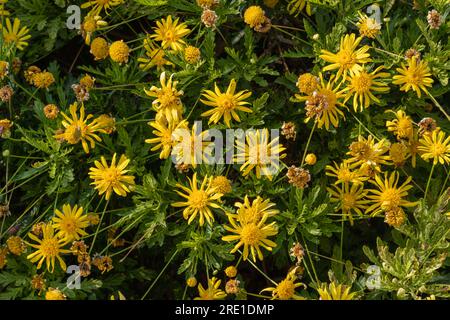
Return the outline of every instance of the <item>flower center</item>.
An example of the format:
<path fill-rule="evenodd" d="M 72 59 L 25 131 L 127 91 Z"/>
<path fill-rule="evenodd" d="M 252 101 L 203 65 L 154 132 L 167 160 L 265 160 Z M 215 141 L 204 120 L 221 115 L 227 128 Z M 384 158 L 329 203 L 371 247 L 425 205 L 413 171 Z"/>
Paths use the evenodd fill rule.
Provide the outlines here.
<path fill-rule="evenodd" d="M 195 190 L 190 196 L 190 200 L 191 206 L 197 209 L 201 209 L 206 207 L 208 202 L 208 197 L 206 193 L 206 192 L 199 190 Z"/>
<path fill-rule="evenodd" d="M 118 183 L 120 179 L 121 175 L 121 174 L 117 168 L 115 167 L 105 168 L 103 175 L 103 179 L 111 185 L 114 185 Z"/>
<path fill-rule="evenodd" d="M 367 72 L 362 72 L 361 74 L 353 78 L 351 82 L 353 87 L 357 93 L 364 93 L 370 91 L 370 89 L 372 85 L 372 80 L 369 74 L 365 73 Z"/>
<path fill-rule="evenodd" d="M 431 154 L 432 154 L 436 157 L 443 155 L 445 153 L 446 149 L 443 144 L 439 143 L 434 143 L 436 144 L 431 145 L 430 150 Z"/>
<path fill-rule="evenodd" d="M 356 62 L 355 55 L 352 50 L 343 50 L 339 52 L 338 52 L 337 56 L 339 64 L 345 69 L 350 69 L 355 63 Z"/>
<path fill-rule="evenodd" d="M 106 5 L 111 1 L 109 0 L 96 0 L 97 3 L 102 6 Z"/>
<path fill-rule="evenodd" d="M 292 281 L 288 280 L 285 279 L 279 283 L 276 290 L 278 295 L 279 299 L 283 300 L 287 300 L 291 298 L 295 293 L 295 289 L 294 284 Z"/>
<path fill-rule="evenodd" d="M 229 111 L 235 108 L 235 103 L 233 97 L 230 95 L 223 95 L 218 98 L 218 102 L 217 102 L 221 109 L 222 109 L 225 111 Z"/>
<path fill-rule="evenodd" d="M 349 182 L 354 179 L 354 174 L 348 169 L 346 168 L 342 168 L 344 169 L 340 169 L 337 175 L 338 179 L 344 182 Z"/>
<path fill-rule="evenodd" d="M 342 199 L 342 205 L 343 211 L 348 211 L 354 207 L 356 203 L 356 198 L 353 194 L 349 193 L 344 193 Z"/>
<path fill-rule="evenodd" d="M 59 251 L 59 246 L 58 241 L 54 238 L 50 238 L 52 239 L 44 239 L 41 244 L 40 249 L 44 257 L 54 257 L 58 255 Z"/>
<path fill-rule="evenodd" d="M 321 106 L 323 111 L 330 110 L 334 109 L 337 101 L 336 94 L 331 90 L 324 88 L 323 88 L 318 92 L 318 96 L 322 98 Z"/>
<path fill-rule="evenodd" d="M 170 107 L 174 105 L 178 104 L 178 99 L 171 89 L 167 88 L 162 90 L 158 96 L 158 98 L 162 107 Z"/>
<path fill-rule="evenodd" d="M 241 234 L 241 238 L 242 242 L 246 245 L 254 246 L 254 245 L 258 244 L 263 237 L 262 231 L 260 229 L 255 223 L 250 223 L 245 225 L 242 229 Z"/>
<path fill-rule="evenodd" d="M 391 208 L 399 207 L 401 200 L 400 194 L 396 188 L 387 188 L 380 196 L 381 206 L 383 209 L 388 210 L 393 209 Z"/>
<path fill-rule="evenodd" d="M 71 234 L 75 233 L 75 232 L 77 228 L 77 222 L 75 219 L 71 218 L 66 218 L 62 221 L 61 225 L 61 229 L 62 229 L 67 233 Z"/>
<path fill-rule="evenodd" d="M 5 35 L 4 34 L 4 39 L 5 43 L 9 43 L 16 42 L 19 40 L 17 35 L 14 33 L 9 33 Z"/>

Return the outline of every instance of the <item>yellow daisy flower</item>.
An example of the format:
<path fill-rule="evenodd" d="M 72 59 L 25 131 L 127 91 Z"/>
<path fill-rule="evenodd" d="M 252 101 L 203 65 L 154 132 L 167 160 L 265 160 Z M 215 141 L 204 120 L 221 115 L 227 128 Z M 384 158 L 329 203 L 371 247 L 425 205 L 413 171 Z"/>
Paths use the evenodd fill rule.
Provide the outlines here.
<path fill-rule="evenodd" d="M 77 112 L 78 105 L 76 101 L 69 108 L 72 119 L 63 112 L 61 112 L 65 120 L 61 122 L 65 129 L 63 133 L 57 134 L 55 136 L 56 139 L 62 139 L 66 141 L 70 144 L 76 144 L 81 141 L 85 153 L 89 153 L 89 148 L 88 141 L 91 149 L 95 148 L 95 141 L 102 141 L 100 137 L 95 132 L 104 132 L 104 130 L 100 129 L 99 125 L 95 120 L 90 123 L 86 122 L 94 116 L 89 113 L 85 118 L 85 111 L 84 106 L 82 103 L 80 109 L 80 114 L 78 117 Z"/>
<path fill-rule="evenodd" d="M 361 65 L 372 61 L 368 52 L 369 46 L 365 45 L 357 50 L 357 48 L 363 38 L 361 37 L 356 38 L 356 34 L 347 34 L 341 39 L 339 51 L 335 54 L 325 50 L 321 50 L 320 58 L 331 64 L 323 68 L 323 71 L 338 70 L 336 78 L 339 79 L 342 75 L 345 82 L 347 74 L 354 75 L 356 71 L 361 71 L 364 69 Z"/>
<path fill-rule="evenodd" d="M 340 205 L 336 209 L 341 211 L 344 218 L 348 218 L 351 224 L 353 225 L 353 211 L 361 217 L 365 216 L 364 215 L 364 211 L 367 209 L 369 201 L 364 198 L 367 196 L 367 191 L 365 191 L 362 184 L 352 184 L 351 187 L 347 184 L 345 184 L 341 187 L 333 186 L 335 188 L 327 188 L 327 191 L 331 194 L 330 201 L 332 202 L 336 202 Z"/>
<path fill-rule="evenodd" d="M 180 51 L 186 43 L 182 38 L 191 32 L 190 31 L 185 23 L 179 23 L 179 17 L 173 21 L 170 14 L 166 19 L 162 19 L 156 22 L 157 26 L 154 30 L 155 33 L 150 36 L 157 41 L 161 41 L 161 45 L 163 49 L 170 48 L 175 51 Z"/>
<path fill-rule="evenodd" d="M 153 86 L 148 90 L 143 89 L 148 96 L 156 98 L 152 103 L 154 110 L 164 116 L 167 122 L 175 121 L 177 122 L 181 120 L 182 112 L 182 103 L 180 97 L 184 94 L 183 91 L 178 91 L 176 88 L 178 81 L 172 81 L 173 73 L 170 77 L 166 82 L 166 72 L 162 72 L 160 76 L 160 80 L 161 88 Z"/>
<path fill-rule="evenodd" d="M 251 113 L 253 111 L 249 108 L 244 106 L 250 104 L 244 100 L 251 96 L 252 93 L 245 90 L 235 93 L 236 87 L 236 83 L 235 79 L 232 79 L 225 93 L 222 93 L 216 83 L 214 92 L 210 90 L 205 90 L 203 94 L 204 99 L 199 99 L 202 103 L 213 108 L 201 114 L 202 116 L 210 118 L 208 123 L 212 123 L 216 124 L 223 117 L 226 125 L 229 127 L 231 118 L 240 123 L 240 119 L 236 111 L 239 111 Z"/>
<path fill-rule="evenodd" d="M 214 143 L 209 141 L 209 135 L 208 131 L 203 131 L 201 132 L 197 122 L 195 122 L 190 131 L 186 128 L 179 128 L 173 131 L 173 140 L 176 142 L 172 149 L 172 153 L 175 157 L 176 164 L 190 165 L 194 168 L 203 163 L 207 164 L 211 162 L 214 147 Z"/>
<path fill-rule="evenodd" d="M 381 24 L 377 22 L 374 18 L 371 18 L 366 15 L 361 13 L 362 12 L 358 12 L 359 16 L 359 19 L 356 25 L 359 29 L 360 35 L 363 37 L 367 37 L 373 39 L 380 33 L 381 28 Z"/>
<path fill-rule="evenodd" d="M 306 6 L 306 12 L 310 17 L 312 13 L 311 4 L 308 0 L 290 0 L 290 1 L 287 7 L 288 13 L 297 17 Z"/>
<path fill-rule="evenodd" d="M 166 159 L 169 157 L 173 147 L 177 141 L 174 135 L 174 131 L 178 129 L 187 129 L 187 122 L 184 120 L 179 123 L 173 121 L 167 124 L 163 121 L 159 120 L 150 122 L 147 124 L 156 129 L 151 132 L 157 137 L 149 139 L 146 139 L 145 142 L 151 144 L 157 144 L 151 148 L 151 151 L 155 151 L 161 149 L 159 159 Z"/>
<path fill-rule="evenodd" d="M 352 292 L 350 292 L 351 288 L 347 286 L 340 284 L 339 285 L 334 281 L 329 284 L 330 285 L 324 284 L 319 288 L 317 290 L 320 296 L 320 300 L 351 300 L 355 297 L 356 293 Z"/>
<path fill-rule="evenodd" d="M 125 2 L 125 0 L 91 0 L 93 1 L 88 1 L 80 6 L 84 9 L 87 8 L 91 8 L 88 14 L 88 15 L 95 16 L 100 15 L 101 11 L 104 10 L 106 14 L 110 14 L 108 12 L 111 8 L 119 5 Z"/>
<path fill-rule="evenodd" d="M 400 90 L 407 92 L 411 89 L 414 90 L 419 98 L 421 97 L 421 89 L 426 93 L 428 92 L 426 87 L 431 87 L 434 81 L 430 76 L 432 75 L 426 61 L 413 58 L 407 59 L 407 66 L 402 63 L 401 68 L 397 68 L 398 75 L 393 76 L 393 84 L 401 85 Z"/>
<path fill-rule="evenodd" d="M 413 178 L 408 177 L 404 183 L 398 188 L 399 175 L 398 172 L 391 172 L 390 177 L 386 171 L 383 179 L 377 174 L 374 180 L 368 181 L 378 188 L 367 190 L 372 193 L 367 196 L 372 204 L 366 211 L 366 213 L 371 213 L 372 216 L 401 207 L 412 207 L 417 205 L 417 202 L 410 202 L 404 199 L 402 199 L 408 195 L 408 191 L 413 187 L 410 183 Z"/>
<path fill-rule="evenodd" d="M 92 37 L 95 31 L 102 27 L 107 26 L 108 23 L 106 21 L 102 20 L 102 17 L 98 16 L 86 15 L 83 21 L 83 22 L 80 27 L 80 31 L 82 36 L 85 40 L 85 45 L 90 45 Z"/>
<path fill-rule="evenodd" d="M 306 96 L 302 96 L 298 94 L 295 94 L 295 98 L 299 101 L 306 101 L 306 116 L 305 123 L 314 118 L 317 123 L 318 128 L 322 128 L 324 125 L 326 130 L 329 130 L 331 124 L 335 127 L 339 127 L 339 118 L 341 117 L 345 119 L 345 115 L 340 108 L 346 108 L 343 101 L 345 97 L 345 89 L 339 91 L 342 82 L 336 85 L 333 75 L 327 83 L 324 79 L 321 72 L 319 75 L 320 82 L 316 90 L 311 94 Z"/>
<path fill-rule="evenodd" d="M 386 122 L 386 126 L 389 131 L 394 133 L 399 140 L 404 139 L 411 139 L 413 135 L 414 131 L 413 123 L 410 117 L 406 115 L 406 114 L 403 110 L 399 110 L 396 112 L 388 110 L 396 115 L 396 119 Z"/>
<path fill-rule="evenodd" d="M 252 130 L 246 133 L 245 141 L 236 140 L 236 147 L 238 151 L 234 159 L 239 163 L 243 163 L 240 168 L 240 170 L 244 176 L 248 175 L 255 168 L 257 178 L 260 179 L 263 174 L 270 180 L 272 180 L 273 176 L 278 172 L 280 159 L 283 159 L 286 155 L 283 151 L 287 150 L 279 142 L 279 137 L 274 138 L 272 141 L 269 141 L 269 133 L 268 129 L 259 129 L 255 130 Z"/>
<path fill-rule="evenodd" d="M 32 247 L 38 250 L 28 255 L 27 258 L 33 263 L 38 262 L 37 269 L 40 269 L 44 261 L 46 262 L 47 268 L 48 271 L 53 272 L 55 265 L 56 258 L 59 262 L 61 269 L 66 270 L 66 265 L 60 255 L 64 253 L 70 253 L 70 250 L 61 248 L 66 244 L 65 240 L 60 238 L 55 235 L 53 226 L 50 224 L 45 224 L 42 228 L 42 239 L 38 238 L 37 236 L 32 233 L 28 233 L 28 237 L 37 242 L 37 244 L 27 243 Z"/>
<path fill-rule="evenodd" d="M 424 135 L 419 141 L 420 144 L 417 149 L 421 152 L 420 156 L 426 161 L 433 159 L 433 166 L 439 163 L 443 165 L 444 163 L 446 164 L 450 163 L 450 136 L 446 137 L 446 135 L 443 131 L 439 131 L 435 130 L 431 135 Z"/>
<path fill-rule="evenodd" d="M 269 287 L 262 290 L 261 292 L 267 291 L 272 292 L 273 299 L 284 300 L 288 300 L 292 299 L 297 300 L 304 300 L 305 298 L 296 294 L 295 289 L 302 286 L 305 288 L 307 286 L 300 282 L 296 283 L 296 276 L 294 272 L 290 272 L 285 279 L 278 283 L 276 287 Z"/>
<path fill-rule="evenodd" d="M 357 167 L 361 167 L 365 165 L 374 166 L 378 169 L 381 164 L 389 164 L 389 156 L 385 154 L 389 151 L 389 142 L 383 139 L 377 142 L 375 140 L 370 134 L 366 140 L 363 136 L 358 136 L 358 141 L 354 142 L 350 145 L 349 150 L 347 153 L 350 157 L 347 161 L 350 165 L 351 168 Z"/>
<path fill-rule="evenodd" d="M 165 66 L 173 66 L 173 64 L 165 58 L 165 50 L 156 46 L 150 38 L 146 38 L 144 41 L 144 45 L 145 53 L 146 57 L 142 57 L 138 58 L 138 62 L 140 62 L 139 66 L 142 70 L 147 71 L 155 66 L 156 66 L 158 71 L 162 69 Z"/>
<path fill-rule="evenodd" d="M 220 208 L 219 202 L 223 194 L 217 192 L 216 188 L 212 187 L 212 177 L 205 176 L 199 188 L 196 173 L 194 173 L 192 180 L 188 177 L 189 187 L 186 187 L 180 184 L 176 184 L 177 187 L 182 189 L 185 193 L 178 191 L 175 192 L 187 200 L 186 201 L 173 203 L 172 206 L 177 207 L 186 207 L 183 211 L 183 215 L 184 219 L 188 220 L 188 225 L 199 215 L 199 225 L 203 226 L 206 219 L 208 224 L 212 225 L 214 218 L 211 208 Z"/>
<path fill-rule="evenodd" d="M 124 197 L 133 189 L 135 184 L 134 180 L 134 176 L 124 174 L 130 171 L 126 169 L 130 161 L 125 155 L 122 154 L 116 166 L 116 152 L 112 158 L 110 167 L 106 160 L 102 155 L 101 162 L 96 160 L 94 163 L 96 167 L 90 167 L 89 177 L 94 180 L 91 184 L 99 191 L 99 196 L 106 192 L 106 200 L 109 200 L 113 191 L 120 196 Z"/>
<path fill-rule="evenodd" d="M 242 246 L 244 247 L 242 255 L 245 262 L 248 258 L 250 250 L 253 259 L 256 263 L 256 257 L 263 261 L 263 255 L 260 247 L 272 252 L 272 248 L 276 247 L 276 243 L 267 238 L 278 234 L 278 229 L 275 222 L 266 225 L 266 221 L 269 215 L 263 215 L 259 221 L 260 222 L 251 222 L 247 223 L 237 220 L 235 215 L 227 214 L 229 222 L 231 226 L 225 225 L 224 229 L 234 234 L 223 236 L 221 240 L 228 242 L 238 242 L 230 252 L 230 253 L 234 253 Z"/>
<path fill-rule="evenodd" d="M 326 167 L 326 175 L 336 178 L 335 184 L 350 184 L 348 183 L 357 184 L 363 184 L 363 182 L 369 178 L 363 176 L 358 170 L 352 170 L 352 169 L 347 161 L 344 161 L 340 163 L 333 162 L 334 166 L 328 165 Z"/>
<path fill-rule="evenodd" d="M 89 235 L 83 230 L 89 226 L 89 220 L 86 214 L 83 214 L 83 207 L 78 207 L 76 204 L 73 208 L 68 204 L 63 204 L 62 212 L 56 208 L 55 212 L 55 216 L 52 218 L 54 229 L 58 230 L 57 236 L 66 241 L 66 242 L 70 242 L 74 240 L 79 240 L 81 236 Z"/>
<path fill-rule="evenodd" d="M 385 67 L 380 66 L 370 73 L 364 68 L 361 70 L 356 70 L 350 77 L 349 83 L 345 89 L 347 92 L 344 103 L 348 101 L 353 96 L 353 105 L 355 112 L 362 111 L 370 106 L 372 101 L 379 104 L 380 100 L 371 92 L 382 93 L 389 91 L 388 85 L 375 79 L 385 78 L 389 77 L 389 73 L 379 71 Z"/>
<path fill-rule="evenodd" d="M 265 200 L 259 196 L 251 202 L 250 201 L 247 195 L 245 195 L 243 203 L 237 202 L 236 201 L 235 205 L 238 209 L 235 218 L 244 224 L 251 223 L 258 223 L 262 218 L 264 216 L 272 217 L 279 213 L 279 209 L 273 208 L 275 205 L 275 203 L 270 202 L 270 198 Z"/>
<path fill-rule="evenodd" d="M 9 45 L 14 45 L 17 49 L 22 50 L 28 45 L 27 40 L 31 38 L 31 35 L 29 35 L 29 28 L 25 27 L 20 28 L 21 21 L 17 18 L 14 19 L 13 24 L 9 18 L 5 18 L 6 26 L 0 26 L 0 30 L 2 30 L 4 44 L 5 43 Z"/>
<path fill-rule="evenodd" d="M 0 0 L 0 16 L 9 16 L 10 14 L 10 12 L 4 8 L 5 4 L 9 1 L 7 0 Z"/>
<path fill-rule="evenodd" d="M 208 279 L 208 286 L 206 289 L 199 283 L 198 285 L 199 297 L 194 298 L 194 300 L 220 300 L 226 298 L 227 294 L 222 290 L 219 288 L 221 283 L 221 280 L 220 280 L 215 277 L 210 278 L 212 279 Z"/>

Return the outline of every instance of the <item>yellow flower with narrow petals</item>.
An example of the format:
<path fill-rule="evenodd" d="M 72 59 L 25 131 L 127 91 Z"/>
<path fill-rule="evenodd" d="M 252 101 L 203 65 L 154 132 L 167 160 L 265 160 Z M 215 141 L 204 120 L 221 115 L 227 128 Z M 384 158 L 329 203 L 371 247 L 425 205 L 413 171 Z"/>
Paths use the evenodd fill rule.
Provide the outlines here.
<path fill-rule="evenodd" d="M 5 18 L 6 26 L 0 26 L 0 30 L 2 31 L 3 39 L 4 43 L 15 46 L 18 50 L 23 50 L 28 44 L 27 40 L 31 38 L 31 35 L 29 35 L 29 28 L 25 27 L 20 28 L 21 21 L 17 18 L 14 19 L 13 24 L 9 18 Z"/>
<path fill-rule="evenodd" d="M 368 52 L 370 48 L 366 45 L 358 49 L 357 48 L 363 38 L 361 37 L 356 38 L 356 34 L 347 34 L 341 39 L 339 52 L 333 53 L 326 50 L 321 50 L 320 58 L 331 64 L 323 68 L 323 71 L 329 71 L 338 69 L 336 77 L 338 80 L 342 74 L 344 82 L 346 80 L 347 74 L 354 75 L 356 71 L 361 71 L 364 69 L 361 65 L 372 61 Z"/>
<path fill-rule="evenodd" d="M 352 288 L 341 284 L 337 284 L 337 283 L 333 281 L 329 285 L 325 284 L 321 285 L 317 290 L 320 296 L 320 300 L 353 300 L 356 294 L 357 293 L 351 292 L 350 291 L 351 289 Z"/>
<path fill-rule="evenodd" d="M 58 289 L 57 289 L 49 287 L 46 293 L 45 294 L 45 300 L 65 300 L 68 298 Z"/>
<path fill-rule="evenodd" d="M 195 172 L 192 179 L 188 178 L 189 184 L 189 188 L 180 184 L 175 185 L 186 193 L 178 191 L 176 193 L 186 199 L 186 201 L 173 203 L 172 206 L 177 207 L 186 207 L 183 211 L 183 218 L 187 220 L 189 225 L 198 215 L 199 219 L 199 225 L 203 226 L 206 220 L 207 223 L 211 225 L 214 220 L 214 216 L 211 208 L 217 209 L 220 208 L 219 202 L 223 194 L 217 192 L 216 188 L 212 187 L 212 177 L 205 176 L 201 184 L 200 189 L 198 186 L 197 175 Z"/>
<path fill-rule="evenodd" d="M 386 122 L 386 126 L 388 130 L 394 133 L 399 140 L 404 139 L 411 140 L 414 132 L 412 119 L 408 116 L 406 114 L 403 110 L 398 110 L 397 112 L 389 111 L 396 115 L 396 119 Z"/>
<path fill-rule="evenodd" d="M 407 92 L 412 89 L 414 90 L 419 98 L 421 97 L 421 91 L 428 93 L 427 87 L 432 87 L 434 80 L 430 76 L 432 75 L 428 66 L 427 61 L 417 59 L 413 57 L 407 60 L 407 66 L 402 63 L 401 68 L 397 68 L 398 75 L 394 75 L 392 83 L 394 84 L 401 85 L 400 90 Z"/>
<path fill-rule="evenodd" d="M 61 112 L 65 120 L 61 122 L 65 129 L 63 133 L 57 134 L 56 133 L 55 138 L 59 139 L 63 139 L 70 144 L 76 144 L 81 142 L 85 153 L 89 153 L 89 144 L 91 149 L 95 148 L 95 141 L 101 142 L 101 138 L 95 132 L 104 132 L 104 130 L 100 129 L 99 125 L 95 120 L 89 123 L 87 121 L 93 117 L 90 113 L 85 117 L 85 111 L 83 103 L 80 108 L 80 114 L 78 117 L 77 111 L 78 105 L 76 101 L 69 108 L 72 119 L 63 112 Z"/>
<path fill-rule="evenodd" d="M 138 58 L 138 62 L 140 62 L 139 66 L 142 70 L 146 71 L 156 66 L 158 71 L 162 69 L 165 66 L 172 66 L 173 64 L 165 58 L 165 50 L 161 48 L 156 46 L 152 40 L 148 37 L 144 39 L 145 57 Z"/>
<path fill-rule="evenodd" d="M 171 14 L 166 19 L 162 19 L 156 22 L 157 27 L 153 29 L 155 33 L 150 37 L 157 41 L 161 41 L 161 47 L 164 49 L 170 48 L 174 51 L 178 51 L 182 50 L 185 44 L 183 37 L 190 33 L 191 30 L 186 27 L 188 26 L 184 23 L 179 23 L 179 17 L 173 21 Z"/>
<path fill-rule="evenodd" d="M 350 157 L 347 161 L 351 168 L 358 167 L 362 168 L 364 165 L 372 166 L 378 169 L 381 164 L 389 164 L 389 156 L 386 154 L 389 150 L 390 143 L 383 139 L 377 142 L 375 140 L 370 134 L 367 139 L 362 136 L 358 136 L 358 141 L 354 142 L 350 145 L 349 150 L 347 153 Z"/>
<path fill-rule="evenodd" d="M 441 165 L 450 163 L 450 136 L 446 136 L 446 134 L 442 131 L 434 130 L 431 135 L 425 135 L 419 140 L 419 144 L 418 149 L 421 153 L 420 156 L 426 161 L 433 159 L 433 165 L 440 163 Z"/>
<path fill-rule="evenodd" d="M 244 261 L 248 259 L 249 253 L 251 253 L 254 262 L 258 256 L 259 260 L 263 260 L 263 254 L 260 247 L 272 252 L 272 248 L 276 247 L 276 243 L 269 239 L 268 238 L 277 234 L 279 232 L 275 222 L 268 224 L 265 223 L 269 216 L 267 214 L 263 215 L 258 222 L 252 222 L 240 221 L 236 215 L 231 214 L 227 214 L 230 225 L 231 226 L 225 225 L 224 229 L 234 234 L 228 235 L 222 237 L 222 240 L 228 242 L 237 242 L 234 248 L 229 253 L 233 253 L 243 246 L 242 256 Z"/>
<path fill-rule="evenodd" d="M 275 208 L 275 203 L 270 202 L 270 199 L 264 199 L 259 196 L 251 202 L 246 194 L 243 202 L 236 202 L 235 205 L 237 207 L 237 211 L 235 215 L 236 219 L 245 224 L 248 223 L 257 223 L 265 216 L 271 217 L 277 215 L 279 212 L 279 210 Z"/>
<path fill-rule="evenodd" d="M 52 219 L 54 228 L 58 231 L 57 236 L 67 242 L 70 242 L 74 240 L 79 240 L 83 236 L 89 235 L 83 230 L 89 226 L 89 220 L 86 214 L 83 213 L 83 207 L 78 207 L 76 204 L 73 208 L 68 204 L 63 204 L 62 212 L 56 208 L 55 215 Z"/>
<path fill-rule="evenodd" d="M 249 108 L 244 106 L 250 103 L 245 101 L 252 93 L 245 90 L 235 93 L 236 89 L 236 81 L 232 78 L 226 92 L 221 92 L 216 83 L 214 92 L 210 90 L 205 90 L 203 94 L 204 99 L 200 99 L 201 102 L 213 108 L 200 114 L 205 117 L 210 117 L 208 123 L 218 123 L 223 118 L 226 125 L 230 128 L 230 121 L 233 117 L 234 121 L 240 122 L 240 118 L 236 111 L 251 113 L 253 111 Z"/>
<path fill-rule="evenodd" d="M 221 283 L 221 280 L 220 280 L 215 277 L 208 279 L 208 285 L 206 289 L 201 285 L 203 284 L 198 284 L 199 297 L 197 297 L 193 300 L 220 300 L 226 298 L 227 294 L 222 290 L 219 288 Z"/>
<path fill-rule="evenodd" d="M 237 153 L 234 159 L 239 163 L 243 163 L 240 168 L 243 176 L 248 175 L 255 168 L 256 176 L 259 180 L 263 174 L 266 177 L 271 181 L 274 175 L 278 172 L 280 165 L 280 159 L 283 159 L 286 155 L 283 151 L 287 150 L 283 145 L 279 143 L 279 136 L 269 141 L 269 133 L 268 129 L 258 129 L 256 130 L 251 130 L 246 132 L 245 141 L 237 140 L 236 143 Z"/>
<path fill-rule="evenodd" d="M 350 80 L 345 90 L 347 91 L 345 101 L 346 102 L 353 96 L 353 105 L 355 112 L 362 111 L 370 106 L 372 101 L 379 104 L 380 100 L 371 92 L 378 93 L 384 93 L 390 90 L 389 89 L 388 85 L 380 80 L 389 77 L 389 73 L 384 72 L 380 72 L 383 68 L 382 66 L 369 73 L 363 66 L 363 70 L 357 70 L 352 74 L 350 76 Z"/>
<path fill-rule="evenodd" d="M 95 16 L 100 15 L 100 13 L 104 10 L 106 14 L 109 14 L 109 10 L 114 7 L 119 5 L 125 2 L 125 0 L 91 0 L 81 5 L 81 8 L 85 9 L 86 8 L 91 8 L 88 14 L 88 15 Z"/>
<path fill-rule="evenodd" d="M 133 189 L 135 184 L 133 176 L 125 174 L 130 171 L 126 169 L 130 161 L 125 155 L 122 154 L 116 166 L 116 152 L 112 158 L 110 166 L 102 155 L 101 162 L 96 160 L 94 163 L 96 167 L 90 167 L 89 177 L 94 180 L 91 184 L 99 191 L 99 195 L 106 193 L 105 200 L 109 200 L 113 192 L 124 198 Z"/>
<path fill-rule="evenodd" d="M 367 193 L 364 189 L 362 184 L 352 184 L 351 187 L 347 184 L 343 184 L 342 186 L 333 185 L 334 188 L 327 188 L 327 190 L 331 196 L 329 201 L 338 203 L 338 207 L 336 209 L 341 211 L 344 218 L 348 218 L 351 224 L 353 225 L 353 212 L 355 212 L 358 216 L 362 217 L 364 216 L 364 212 L 367 208 L 370 201 L 366 200 Z"/>
<path fill-rule="evenodd" d="M 367 190 L 371 193 L 367 197 L 372 204 L 366 211 L 366 213 L 371 213 L 372 216 L 401 207 L 413 207 L 417 205 L 417 202 L 411 202 L 405 199 L 404 198 L 408 195 L 408 191 L 413 187 L 410 183 L 413 178 L 408 177 L 402 185 L 398 187 L 399 177 L 398 172 L 392 172 L 389 176 L 386 171 L 383 179 L 377 174 L 374 179 L 369 181 L 371 183 L 378 189 Z"/>
<path fill-rule="evenodd" d="M 286 277 L 286 278 L 277 284 L 276 287 L 269 287 L 262 290 L 261 292 L 267 291 L 272 292 L 272 299 L 284 300 L 288 300 L 292 299 L 297 300 L 304 300 L 305 298 L 297 294 L 295 289 L 302 286 L 305 288 L 307 286 L 300 282 L 296 283 L 296 276 L 294 272 L 290 272 Z"/>
<path fill-rule="evenodd" d="M 187 122 L 184 120 L 179 123 L 173 121 L 167 124 L 163 121 L 159 120 L 150 122 L 147 124 L 156 129 L 151 132 L 157 137 L 149 139 L 146 139 L 145 142 L 151 144 L 156 144 L 151 149 L 151 151 L 155 151 L 161 149 L 159 159 L 166 159 L 169 157 L 173 147 L 177 141 L 177 140 L 174 134 L 175 130 L 183 128 L 187 130 Z"/>
<path fill-rule="evenodd" d="M 373 39 L 380 33 L 381 28 L 381 24 L 377 22 L 375 18 L 369 17 L 367 15 L 363 14 L 360 12 L 358 12 L 359 16 L 359 19 L 356 25 L 359 29 L 360 35 L 364 37 L 367 37 Z"/>
<path fill-rule="evenodd" d="M 47 268 L 48 271 L 53 272 L 55 265 L 56 258 L 59 262 L 61 269 L 66 270 L 66 265 L 60 255 L 64 253 L 70 253 L 70 250 L 61 248 L 66 244 L 65 240 L 60 238 L 55 235 L 54 228 L 51 224 L 45 224 L 42 228 L 42 237 L 41 239 L 32 233 L 28 233 L 28 237 L 37 242 L 37 244 L 28 243 L 29 245 L 37 250 L 26 257 L 33 263 L 38 262 L 37 269 L 40 269 L 44 261 L 46 262 Z"/>
<path fill-rule="evenodd" d="M 307 0 L 290 0 L 290 1 L 287 7 L 288 13 L 297 17 L 302 11 L 306 6 L 306 12 L 310 17 L 312 13 L 311 3 Z"/>

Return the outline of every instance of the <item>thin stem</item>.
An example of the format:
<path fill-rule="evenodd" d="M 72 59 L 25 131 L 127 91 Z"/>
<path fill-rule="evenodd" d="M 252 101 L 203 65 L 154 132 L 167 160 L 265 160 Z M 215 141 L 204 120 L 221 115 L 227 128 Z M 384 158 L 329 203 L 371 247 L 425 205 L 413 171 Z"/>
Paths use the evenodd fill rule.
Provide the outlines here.
<path fill-rule="evenodd" d="M 430 174 L 428 178 L 428 179 L 424 195 L 424 199 L 426 202 L 426 198 L 428 193 L 429 187 L 431 180 L 433 172 L 434 172 L 435 164 L 433 163 Z"/>
<path fill-rule="evenodd" d="M 247 261 L 259 272 L 269 281 L 276 286 L 279 285 L 274 281 L 260 269 L 249 259 Z M 242 253 L 239 249 L 238 252 L 242 254 Z"/>
<path fill-rule="evenodd" d="M 444 109 L 438 102 L 431 93 L 426 90 L 427 95 L 428 95 L 433 102 L 440 110 L 446 117 L 448 121 L 450 121 L 450 117 L 446 112 Z"/>
<path fill-rule="evenodd" d="M 142 297 L 141 300 L 144 300 L 145 298 L 162 275 L 172 261 L 174 259 L 178 252 L 178 250 L 176 250 L 164 267 L 155 279 Z"/>
<path fill-rule="evenodd" d="M 99 232 L 100 227 L 102 223 L 106 210 L 107 207 L 109 203 L 109 200 L 107 200 L 98 225 L 95 233 L 94 236 L 89 252 L 90 255 L 92 251 L 98 234 Z"/>
<path fill-rule="evenodd" d="M 303 167 L 304 163 L 307 153 L 312 137 L 314 132 L 317 125 L 317 122 L 314 122 L 314 125 L 312 129 L 311 130 L 306 146 L 302 157 L 302 161 L 300 167 Z"/>

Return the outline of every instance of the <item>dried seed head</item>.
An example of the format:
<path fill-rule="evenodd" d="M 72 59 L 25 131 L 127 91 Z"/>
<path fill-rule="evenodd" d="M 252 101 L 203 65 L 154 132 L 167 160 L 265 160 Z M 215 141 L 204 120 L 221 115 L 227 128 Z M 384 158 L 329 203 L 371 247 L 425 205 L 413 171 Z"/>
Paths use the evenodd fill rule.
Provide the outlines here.
<path fill-rule="evenodd" d="M 439 28 L 443 22 L 442 20 L 443 20 L 440 14 L 434 9 L 430 11 L 429 11 L 427 16 L 427 20 L 429 25 L 431 29 L 439 29 Z"/>
<path fill-rule="evenodd" d="M 11 98 L 14 93 L 13 89 L 8 85 L 4 86 L 5 87 L 0 88 L 0 99 L 4 102 L 9 102 Z"/>
<path fill-rule="evenodd" d="M 218 19 L 218 17 L 215 11 L 208 9 L 204 9 L 202 14 L 201 16 L 201 20 L 204 25 L 209 28 L 215 28 L 216 23 Z"/>
<path fill-rule="evenodd" d="M 303 189 L 307 187 L 308 187 L 308 183 L 310 182 L 311 178 L 309 171 L 305 169 L 296 167 L 295 166 L 291 166 L 288 170 L 288 171 L 286 175 L 289 180 L 288 182 L 298 188 Z"/>
<path fill-rule="evenodd" d="M 286 139 L 295 141 L 296 137 L 296 127 L 294 123 L 292 122 L 283 122 L 282 129 L 281 133 Z"/>

